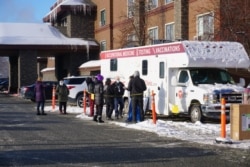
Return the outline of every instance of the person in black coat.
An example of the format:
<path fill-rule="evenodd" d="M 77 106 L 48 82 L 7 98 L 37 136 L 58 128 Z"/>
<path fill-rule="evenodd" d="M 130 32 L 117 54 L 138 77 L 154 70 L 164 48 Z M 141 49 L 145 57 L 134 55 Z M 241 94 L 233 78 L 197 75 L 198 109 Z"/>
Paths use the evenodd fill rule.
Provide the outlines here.
<path fill-rule="evenodd" d="M 125 89 L 124 83 L 120 82 L 120 77 L 118 76 L 117 75 L 116 80 L 112 85 L 112 87 L 114 94 L 114 103 L 115 115 L 116 119 L 119 119 L 119 115 L 122 119 L 123 116 L 123 114 L 124 102 L 123 97 Z"/>
<path fill-rule="evenodd" d="M 104 91 L 103 80 L 103 76 L 99 74 L 96 77 L 96 82 L 94 88 L 95 103 L 96 107 L 96 112 L 94 116 L 93 120 L 97 122 L 101 123 L 105 122 L 102 119 L 102 114 L 104 99 Z"/>
<path fill-rule="evenodd" d="M 136 109 L 137 105 L 139 106 L 140 114 L 140 121 L 144 121 L 143 101 L 143 93 L 147 88 L 144 80 L 140 78 L 140 74 L 139 71 L 135 71 L 134 74 L 134 78 L 130 80 L 129 84 L 128 85 L 128 89 L 130 92 L 130 94 L 132 102 L 132 113 L 133 121 L 136 122 Z"/>
<path fill-rule="evenodd" d="M 106 116 L 108 120 L 114 120 L 110 117 L 112 117 L 114 106 L 114 95 L 113 90 L 111 84 L 111 79 L 109 78 L 107 78 L 105 82 L 104 89 L 104 95 L 106 106 Z"/>

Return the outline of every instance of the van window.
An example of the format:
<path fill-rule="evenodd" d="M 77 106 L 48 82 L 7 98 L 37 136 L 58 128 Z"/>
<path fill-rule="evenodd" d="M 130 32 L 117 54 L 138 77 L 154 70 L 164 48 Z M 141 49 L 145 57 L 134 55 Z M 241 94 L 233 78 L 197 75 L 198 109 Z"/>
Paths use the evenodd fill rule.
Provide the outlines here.
<path fill-rule="evenodd" d="M 142 63 L 142 75 L 147 75 L 148 73 L 148 61 L 147 60 L 143 60 Z"/>
<path fill-rule="evenodd" d="M 117 71 L 117 65 L 118 67 L 117 59 L 111 59 L 110 62 L 110 71 Z"/>
<path fill-rule="evenodd" d="M 188 80 L 189 79 L 187 71 L 181 71 L 178 82 L 181 83 L 186 83 Z"/>
<path fill-rule="evenodd" d="M 159 65 L 159 78 L 164 78 L 165 73 L 165 69 L 164 62 L 160 62 Z"/>

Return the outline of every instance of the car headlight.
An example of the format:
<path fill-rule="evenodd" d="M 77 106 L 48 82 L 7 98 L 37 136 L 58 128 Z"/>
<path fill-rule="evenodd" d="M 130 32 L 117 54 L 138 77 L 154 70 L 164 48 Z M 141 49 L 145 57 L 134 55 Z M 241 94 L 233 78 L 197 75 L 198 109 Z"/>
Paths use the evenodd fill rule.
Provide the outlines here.
<path fill-rule="evenodd" d="M 204 94 L 203 96 L 203 100 L 205 104 L 213 104 L 217 103 L 217 98 L 216 94 Z"/>

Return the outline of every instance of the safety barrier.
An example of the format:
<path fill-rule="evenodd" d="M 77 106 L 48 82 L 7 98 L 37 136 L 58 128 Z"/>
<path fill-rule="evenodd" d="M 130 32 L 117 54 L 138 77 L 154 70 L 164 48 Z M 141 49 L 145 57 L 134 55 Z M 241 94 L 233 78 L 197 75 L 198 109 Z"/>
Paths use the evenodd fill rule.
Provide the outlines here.
<path fill-rule="evenodd" d="M 53 85 L 52 94 L 52 111 L 56 110 L 55 109 L 56 93 L 56 89 L 55 85 Z"/>
<path fill-rule="evenodd" d="M 152 94 L 152 115 L 153 123 L 156 124 L 156 118 L 157 120 L 156 116 L 155 103 L 155 94 L 153 90 L 151 96 Z"/>
<path fill-rule="evenodd" d="M 225 106 L 226 102 L 224 98 L 221 98 L 221 137 L 224 138 L 226 137 L 226 119 Z"/>
<path fill-rule="evenodd" d="M 83 111 L 86 115 L 86 89 L 84 89 L 83 94 L 83 104 L 82 102 L 83 107 Z"/>

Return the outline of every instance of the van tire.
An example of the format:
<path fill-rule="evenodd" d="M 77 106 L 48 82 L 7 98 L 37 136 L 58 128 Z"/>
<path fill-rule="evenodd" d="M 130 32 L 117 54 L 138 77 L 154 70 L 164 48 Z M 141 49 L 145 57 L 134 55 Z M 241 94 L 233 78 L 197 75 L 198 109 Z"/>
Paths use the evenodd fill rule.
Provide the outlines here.
<path fill-rule="evenodd" d="M 198 121 L 202 122 L 203 120 L 201 109 L 199 105 L 192 105 L 190 109 L 190 118 L 192 123 L 194 123 Z"/>

